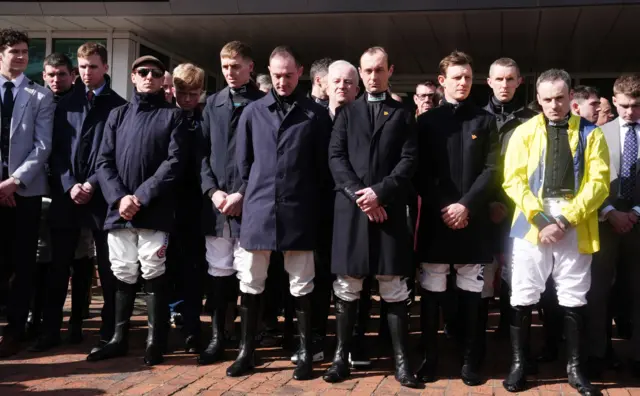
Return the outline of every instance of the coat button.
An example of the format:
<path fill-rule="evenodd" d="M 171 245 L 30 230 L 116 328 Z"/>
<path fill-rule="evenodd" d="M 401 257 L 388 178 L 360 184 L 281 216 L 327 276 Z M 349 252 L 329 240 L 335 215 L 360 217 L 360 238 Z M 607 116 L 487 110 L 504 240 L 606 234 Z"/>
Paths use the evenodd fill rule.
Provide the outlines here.
<path fill-rule="evenodd" d="M 285 152 L 281 149 L 280 148 L 277 152 L 278 155 L 283 155 L 284 153 Z"/>
<path fill-rule="evenodd" d="M 280 179 L 283 179 L 284 178 L 284 174 L 282 173 L 278 173 L 277 177 Z"/>

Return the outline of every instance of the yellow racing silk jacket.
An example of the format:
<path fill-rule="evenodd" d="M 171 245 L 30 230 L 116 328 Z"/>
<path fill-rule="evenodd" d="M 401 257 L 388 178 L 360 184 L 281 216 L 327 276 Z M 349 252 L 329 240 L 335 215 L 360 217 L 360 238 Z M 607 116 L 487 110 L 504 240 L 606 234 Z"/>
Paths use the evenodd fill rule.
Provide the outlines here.
<path fill-rule="evenodd" d="M 598 229 L 598 209 L 608 196 L 610 183 L 609 168 L 609 152 L 603 133 L 597 126 L 575 115 L 570 116 L 568 128 L 568 137 L 573 159 L 573 168 L 577 192 L 574 197 L 570 198 L 562 210 L 562 215 L 576 228 L 579 253 L 588 254 L 597 252 L 600 248 Z M 521 125 L 515 130 L 509 142 L 505 157 L 503 186 L 506 193 L 514 202 L 516 206 L 511 231 L 511 237 L 524 239 L 534 244 L 538 243 L 538 230 L 533 224 L 533 217 L 538 213 L 543 211 L 542 197 L 547 141 L 546 122 L 544 116 L 540 114 Z"/>

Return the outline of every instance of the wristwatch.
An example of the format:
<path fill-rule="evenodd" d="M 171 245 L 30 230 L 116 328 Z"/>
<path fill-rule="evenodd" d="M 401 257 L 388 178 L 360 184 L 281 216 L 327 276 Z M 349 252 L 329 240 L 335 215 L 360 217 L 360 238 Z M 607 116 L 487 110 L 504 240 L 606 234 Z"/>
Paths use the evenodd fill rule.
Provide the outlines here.
<path fill-rule="evenodd" d="M 21 186 L 21 182 L 17 177 L 13 176 L 14 181 L 13 181 L 15 185 L 19 187 Z"/>
<path fill-rule="evenodd" d="M 633 209 L 632 207 L 632 211 L 636 216 L 640 217 L 640 212 L 635 206 Z"/>

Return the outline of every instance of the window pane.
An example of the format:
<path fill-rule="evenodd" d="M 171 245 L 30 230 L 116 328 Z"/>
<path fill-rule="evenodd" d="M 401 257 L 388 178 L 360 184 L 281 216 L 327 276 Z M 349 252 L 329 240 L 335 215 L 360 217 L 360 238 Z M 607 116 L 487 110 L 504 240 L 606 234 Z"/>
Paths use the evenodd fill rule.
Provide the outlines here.
<path fill-rule="evenodd" d="M 46 39 L 42 38 L 36 38 L 30 39 L 29 54 L 29 61 L 27 69 L 25 75 L 31 80 L 41 85 L 44 83 L 42 78 L 43 62 L 46 55 Z"/>
<path fill-rule="evenodd" d="M 139 57 L 149 55 L 156 57 L 159 60 L 164 64 L 166 69 L 169 70 L 170 62 L 170 57 L 141 44 L 139 50 Z"/>
<path fill-rule="evenodd" d="M 53 39 L 53 52 L 59 52 L 64 54 L 68 56 L 72 62 L 74 67 L 77 67 L 77 49 L 82 45 L 88 42 L 95 42 L 104 45 L 106 48 L 106 39 L 101 39 L 90 38 L 88 39 Z"/>

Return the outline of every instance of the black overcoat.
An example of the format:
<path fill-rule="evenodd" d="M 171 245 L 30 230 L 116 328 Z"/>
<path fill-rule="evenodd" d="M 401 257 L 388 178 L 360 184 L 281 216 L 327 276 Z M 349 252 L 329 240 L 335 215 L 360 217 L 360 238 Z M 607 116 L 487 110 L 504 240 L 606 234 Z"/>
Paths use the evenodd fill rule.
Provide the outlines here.
<path fill-rule="evenodd" d="M 231 125 L 232 117 L 234 112 L 241 112 L 245 109 L 246 105 L 235 108 L 230 95 L 230 89 L 227 87 L 208 98 L 203 114 L 202 132 L 198 147 L 200 154 L 200 172 L 202 199 L 204 200 L 202 207 L 202 225 L 205 235 L 216 236 L 223 236 L 224 224 L 229 223 L 230 237 L 239 238 L 241 217 L 232 217 L 223 215 L 213 204 L 210 197 L 216 190 L 221 190 L 229 194 L 236 193 L 242 184 L 237 165 L 236 156 L 236 130 L 232 130 Z M 251 102 L 263 97 L 264 93 L 256 88 L 254 84 L 247 84 L 247 97 Z"/>
<path fill-rule="evenodd" d="M 497 160 L 500 150 L 496 122 L 494 116 L 468 101 L 455 106 L 448 103 L 425 113 L 418 118 L 419 151 L 421 160 L 416 179 L 417 188 L 422 200 L 417 241 L 418 257 L 422 263 L 479 264 L 492 262 L 494 249 L 491 243 L 493 235 L 489 215 L 489 203 L 495 196 L 497 185 Z M 469 209 L 469 223 L 466 228 L 459 230 L 452 230 L 443 222 L 441 210 L 452 203 L 460 203 Z"/>
<path fill-rule="evenodd" d="M 332 273 L 353 276 L 376 275 L 410 275 L 415 269 L 412 259 L 413 241 L 407 222 L 407 205 L 410 201 L 412 192 L 412 178 L 418 165 L 418 156 L 415 121 L 412 113 L 390 97 L 386 99 L 375 124 L 371 125 L 368 106 L 365 95 L 341 109 L 335 120 L 330 146 L 330 166 L 336 187 L 332 252 Z M 355 191 L 371 186 L 387 213 L 388 220 L 380 224 L 372 223 L 357 205 Z"/>
<path fill-rule="evenodd" d="M 246 250 L 260 250 L 283 251 L 291 250 L 304 251 L 316 250 L 320 233 L 322 207 L 326 205 L 332 186 L 328 163 L 328 145 L 331 133 L 331 121 L 326 109 L 302 95 L 298 94 L 293 106 L 283 119 L 277 109 L 279 105 L 272 92 L 248 105 L 241 115 L 236 133 L 237 145 L 236 158 L 242 182 L 239 191 L 244 195 L 240 241 L 240 245 Z"/>
<path fill-rule="evenodd" d="M 94 97 L 92 103 L 88 102 L 85 85 L 80 79 L 76 80 L 72 92 L 61 98 L 57 105 L 54 119 L 53 136 L 53 147 L 50 159 L 51 171 L 51 202 L 48 220 L 52 228 L 88 228 L 100 231 L 103 226 L 107 208 L 96 174 L 96 162 L 103 136 L 104 128 L 110 113 L 114 108 L 124 105 L 126 101 L 111 89 L 109 76 L 105 76 L 106 84 L 100 93 Z M 74 203 L 70 196 L 70 190 L 75 184 L 89 182 L 94 188 L 93 196 L 87 204 L 79 205 Z"/>

